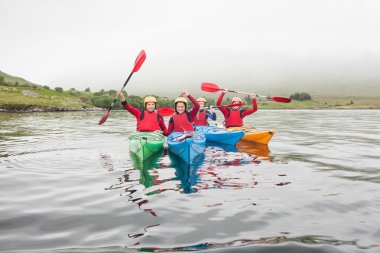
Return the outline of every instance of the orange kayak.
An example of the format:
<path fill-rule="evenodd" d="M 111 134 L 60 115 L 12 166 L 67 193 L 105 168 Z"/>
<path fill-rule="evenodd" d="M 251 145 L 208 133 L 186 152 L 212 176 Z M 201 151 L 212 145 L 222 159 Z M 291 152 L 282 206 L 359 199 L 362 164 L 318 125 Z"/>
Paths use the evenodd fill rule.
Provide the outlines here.
<path fill-rule="evenodd" d="M 271 139 L 274 134 L 275 134 L 275 130 L 274 129 L 266 130 L 267 131 L 258 130 L 254 128 L 246 126 L 241 126 L 243 127 L 230 127 L 226 129 L 229 131 L 240 131 L 245 130 L 245 134 L 242 138 L 242 140 L 250 141 L 253 142 L 267 145 Z"/>

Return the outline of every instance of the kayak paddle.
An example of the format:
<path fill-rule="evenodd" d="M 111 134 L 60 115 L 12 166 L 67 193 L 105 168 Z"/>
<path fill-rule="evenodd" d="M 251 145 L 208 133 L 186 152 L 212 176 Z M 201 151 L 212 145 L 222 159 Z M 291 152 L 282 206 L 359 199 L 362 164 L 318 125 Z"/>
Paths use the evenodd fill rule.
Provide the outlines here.
<path fill-rule="evenodd" d="M 162 116 L 170 116 L 175 113 L 175 110 L 169 107 L 162 107 L 164 108 L 159 108 L 157 109 L 157 113 L 161 115 Z"/>
<path fill-rule="evenodd" d="M 225 89 L 221 88 L 216 84 L 212 83 L 208 83 L 204 82 L 201 86 L 201 90 L 208 92 L 212 92 L 214 93 L 220 91 Z M 270 100 L 283 103 L 287 103 L 291 102 L 291 100 L 290 98 L 282 97 L 273 97 L 269 96 L 257 95 L 257 97 L 265 98 Z M 249 93 L 231 90 L 227 90 L 230 92 L 248 95 L 252 95 Z"/>
<path fill-rule="evenodd" d="M 235 104 L 230 104 L 219 106 L 211 106 L 214 108 L 226 107 L 228 108 L 238 106 L 243 106 L 247 104 L 243 103 L 237 103 Z M 210 109 L 210 107 L 202 107 L 199 109 Z"/>
<path fill-rule="evenodd" d="M 134 68 L 133 69 L 123 86 L 120 90 L 119 92 L 122 92 L 125 87 L 130 79 L 132 77 L 133 73 L 137 72 L 145 60 L 146 58 L 146 54 L 144 50 L 142 50 L 137 57 L 134 64 Z M 114 100 L 104 115 L 100 120 L 98 124 L 101 125 L 106 121 L 112 109 L 118 98 L 118 96 L 116 96 Z"/>

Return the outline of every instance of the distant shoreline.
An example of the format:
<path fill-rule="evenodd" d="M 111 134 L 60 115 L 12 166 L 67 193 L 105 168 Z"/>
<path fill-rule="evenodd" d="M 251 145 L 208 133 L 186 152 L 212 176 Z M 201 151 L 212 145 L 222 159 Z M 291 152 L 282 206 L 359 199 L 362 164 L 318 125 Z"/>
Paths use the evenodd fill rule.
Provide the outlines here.
<path fill-rule="evenodd" d="M 47 110 L 40 108 L 35 108 L 27 110 L 16 110 L 18 109 L 13 110 L 9 110 L 0 108 L 0 113 L 18 113 L 22 114 L 31 113 L 35 113 L 42 112 L 40 113 L 53 112 L 63 113 L 66 112 L 96 112 L 94 111 L 101 112 L 106 111 L 106 109 L 98 108 L 89 108 L 77 109 L 63 108 L 59 108 L 47 109 Z M 354 110 L 380 110 L 380 108 L 347 108 L 331 107 L 329 108 L 258 108 L 258 110 L 282 110 L 286 111 L 293 110 L 313 110 L 317 111 L 328 110 L 339 110 L 343 111 Z M 115 109 L 112 111 L 125 111 L 122 109 Z"/>

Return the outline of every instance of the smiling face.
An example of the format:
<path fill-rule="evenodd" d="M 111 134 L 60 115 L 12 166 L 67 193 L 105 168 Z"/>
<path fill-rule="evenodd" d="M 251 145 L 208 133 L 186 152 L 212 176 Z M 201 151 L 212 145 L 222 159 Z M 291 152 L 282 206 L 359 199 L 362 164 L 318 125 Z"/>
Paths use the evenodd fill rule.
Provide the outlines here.
<path fill-rule="evenodd" d="M 206 103 L 204 102 L 198 102 L 200 106 L 201 107 L 205 107 L 206 105 Z"/>
<path fill-rule="evenodd" d="M 154 111 L 156 106 L 157 105 L 153 102 L 148 102 L 147 104 L 146 102 L 145 108 L 146 106 L 146 110 L 148 110 L 150 112 Z"/>
<path fill-rule="evenodd" d="M 184 112 L 186 108 L 185 103 L 181 102 L 177 102 L 176 105 L 176 112 L 180 114 Z"/>
<path fill-rule="evenodd" d="M 239 106 L 235 106 L 233 107 L 231 108 L 235 110 L 239 109 Z M 233 104 L 238 104 L 242 103 L 238 101 L 234 101 L 234 102 L 231 103 Z"/>

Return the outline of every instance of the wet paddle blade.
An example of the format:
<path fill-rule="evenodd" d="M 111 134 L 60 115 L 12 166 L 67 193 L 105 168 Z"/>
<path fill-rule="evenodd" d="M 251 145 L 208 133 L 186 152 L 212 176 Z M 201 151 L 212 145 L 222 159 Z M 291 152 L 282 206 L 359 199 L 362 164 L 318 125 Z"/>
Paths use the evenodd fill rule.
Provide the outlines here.
<path fill-rule="evenodd" d="M 146 54 L 144 50 L 142 50 L 137 57 L 135 61 L 134 67 L 132 71 L 133 73 L 137 72 L 145 60 L 146 58 Z"/>
<path fill-rule="evenodd" d="M 284 103 L 290 103 L 291 101 L 291 99 L 290 98 L 280 97 L 271 97 L 270 99 L 273 101 Z"/>
<path fill-rule="evenodd" d="M 215 84 L 211 83 L 207 83 L 205 82 L 201 84 L 201 90 L 208 92 L 217 92 L 221 90 L 219 86 Z"/>
<path fill-rule="evenodd" d="M 163 107 L 165 108 L 161 108 L 157 109 L 157 112 L 162 116 L 172 116 L 170 115 L 174 114 L 175 110 L 169 107 Z"/>
<path fill-rule="evenodd" d="M 110 111 L 112 110 L 108 109 L 104 115 L 100 120 L 98 124 L 101 125 L 105 122 L 110 114 Z"/>

